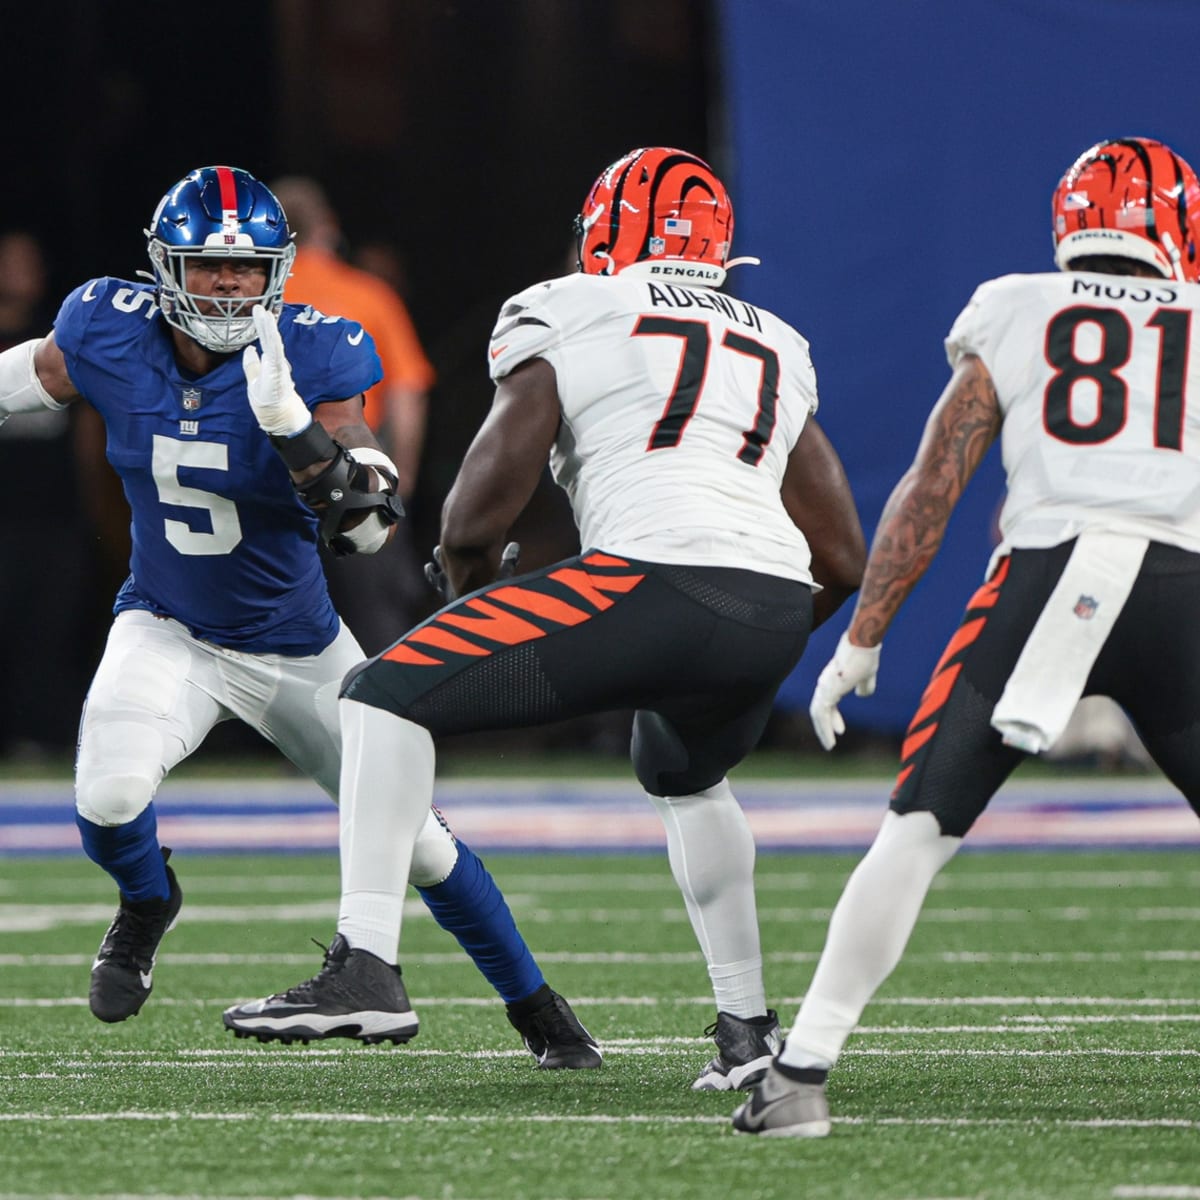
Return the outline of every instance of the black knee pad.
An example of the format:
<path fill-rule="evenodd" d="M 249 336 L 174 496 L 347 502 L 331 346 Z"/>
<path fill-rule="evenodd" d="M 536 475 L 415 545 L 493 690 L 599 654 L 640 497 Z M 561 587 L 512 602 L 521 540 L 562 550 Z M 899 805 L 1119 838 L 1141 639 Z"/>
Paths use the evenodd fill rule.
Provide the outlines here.
<path fill-rule="evenodd" d="M 634 717 L 630 754 L 633 767 L 639 782 L 651 796 L 678 796 L 691 795 L 713 786 L 726 775 L 725 763 L 714 762 L 692 751 L 671 722 L 660 714 L 640 709 Z"/>

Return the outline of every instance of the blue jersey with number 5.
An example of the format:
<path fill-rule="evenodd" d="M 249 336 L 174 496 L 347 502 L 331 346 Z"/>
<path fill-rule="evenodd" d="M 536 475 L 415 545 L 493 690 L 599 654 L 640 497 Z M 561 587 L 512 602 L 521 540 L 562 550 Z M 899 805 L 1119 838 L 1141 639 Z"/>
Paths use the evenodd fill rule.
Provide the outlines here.
<path fill-rule="evenodd" d="M 170 329 L 158 313 L 152 287 L 111 278 L 93 280 L 67 297 L 58 314 L 54 332 L 75 388 L 102 416 L 107 432 L 107 457 L 119 475 L 132 513 L 131 574 L 117 596 L 114 611 L 141 609 L 180 620 L 199 638 L 242 651 L 297 656 L 319 653 L 334 637 L 338 628 L 317 552 L 317 520 L 296 494 L 287 471 L 250 410 L 240 353 L 222 357 L 213 371 L 195 378 L 176 364 Z M 356 323 L 288 303 L 278 321 L 296 389 L 308 406 L 353 397 L 378 382 L 383 373 L 370 336 Z"/>

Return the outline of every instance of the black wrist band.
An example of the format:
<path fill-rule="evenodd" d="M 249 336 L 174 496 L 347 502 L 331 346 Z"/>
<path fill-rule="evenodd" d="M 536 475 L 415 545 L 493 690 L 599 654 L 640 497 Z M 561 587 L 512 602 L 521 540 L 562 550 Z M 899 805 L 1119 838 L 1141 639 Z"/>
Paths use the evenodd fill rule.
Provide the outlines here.
<path fill-rule="evenodd" d="M 269 434 L 269 440 L 290 471 L 302 471 L 315 463 L 332 459 L 337 453 L 335 443 L 321 424 L 314 419 L 304 430 L 295 435 L 286 437 Z"/>

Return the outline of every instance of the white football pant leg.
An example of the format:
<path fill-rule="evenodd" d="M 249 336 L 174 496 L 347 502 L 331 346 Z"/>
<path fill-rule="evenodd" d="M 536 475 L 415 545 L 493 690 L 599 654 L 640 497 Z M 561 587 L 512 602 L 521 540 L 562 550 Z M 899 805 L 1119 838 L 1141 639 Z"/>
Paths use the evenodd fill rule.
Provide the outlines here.
<path fill-rule="evenodd" d="M 889 811 L 871 848 L 853 872 L 833 912 L 826 943 L 798 1015 L 780 1056 L 785 1065 L 827 1068 L 835 1063 L 867 1003 L 898 963 L 911 934 L 932 880 L 961 844 L 961 839 L 942 835 L 935 816 L 925 811 L 898 815 Z"/>
<path fill-rule="evenodd" d="M 116 616 L 85 702 L 75 774 L 76 807 L 84 818 L 98 825 L 117 826 L 132 821 L 149 805 L 163 776 L 198 746 L 216 722 L 229 715 L 209 693 L 216 684 L 214 668 L 181 624 L 139 611 L 126 611 Z"/>
<path fill-rule="evenodd" d="M 748 822 L 726 779 L 704 791 L 684 797 L 648 796 L 662 818 L 666 830 L 670 865 L 706 962 L 718 1010 L 744 1018 L 764 1015 L 766 1004 L 753 877 L 756 851 Z"/>
<path fill-rule="evenodd" d="M 229 702 L 236 715 L 270 741 L 300 770 L 337 801 L 341 758 L 341 734 L 337 699 L 345 674 L 365 658 L 349 628 L 343 622 L 334 641 L 317 655 L 301 657 L 278 655 L 225 655 L 219 663 Z"/>
<path fill-rule="evenodd" d="M 353 947 L 369 951 L 387 962 L 396 962 L 404 900 L 415 843 L 430 815 L 434 776 L 434 749 L 432 737 L 423 727 L 389 712 L 347 698 L 339 701 L 343 747 L 340 783 L 340 837 L 342 896 L 338 928 Z"/>
<path fill-rule="evenodd" d="M 409 882 L 416 887 L 432 887 L 445 881 L 453 869 L 458 859 L 458 845 L 451 832 L 431 807 L 414 846 L 409 878 Z"/>

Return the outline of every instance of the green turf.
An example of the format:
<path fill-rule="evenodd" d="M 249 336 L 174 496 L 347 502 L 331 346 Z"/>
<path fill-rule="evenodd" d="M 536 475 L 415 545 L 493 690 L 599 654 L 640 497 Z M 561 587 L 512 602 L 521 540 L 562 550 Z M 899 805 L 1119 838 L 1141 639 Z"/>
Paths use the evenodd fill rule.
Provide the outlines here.
<path fill-rule="evenodd" d="M 546 971 L 607 1049 L 600 1072 L 538 1073 L 479 976 L 416 905 L 406 923 L 403 963 L 423 1029 L 410 1046 L 362 1048 L 348 1041 L 282 1048 L 235 1040 L 220 1027 L 222 1006 L 297 982 L 316 968 L 337 912 L 333 856 L 176 857 L 186 906 L 160 957 L 153 996 L 140 1017 L 120 1026 L 100 1026 L 82 1003 L 89 961 L 110 914 L 113 888 L 83 859 L 0 860 L 0 1200 L 15 1196 L 418 1197 L 430 1200 L 596 1200 L 663 1197 L 974 1199 L 1190 1195 L 1200 1181 L 1200 1104 L 1195 934 L 1199 871 L 1188 854 L 963 854 L 938 880 L 907 956 L 866 1014 L 830 1084 L 834 1134 L 815 1143 L 735 1137 L 727 1121 L 737 1097 L 690 1092 L 690 1081 L 712 1051 L 702 1032 L 713 1016 L 703 966 L 662 856 L 496 856 L 491 863 Z M 805 986 L 832 906 L 853 858 L 760 855 L 759 900 L 771 996 L 789 1022 Z"/>

